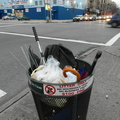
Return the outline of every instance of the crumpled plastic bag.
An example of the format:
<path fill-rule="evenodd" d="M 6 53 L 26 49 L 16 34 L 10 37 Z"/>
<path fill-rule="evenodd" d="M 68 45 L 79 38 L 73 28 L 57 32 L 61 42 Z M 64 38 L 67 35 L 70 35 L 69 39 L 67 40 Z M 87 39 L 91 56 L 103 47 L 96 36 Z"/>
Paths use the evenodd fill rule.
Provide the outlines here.
<path fill-rule="evenodd" d="M 52 55 L 50 55 L 47 60 L 45 65 L 42 65 L 40 66 L 32 72 L 31 77 L 32 78 L 36 79 L 37 80 L 42 82 L 53 83 L 69 83 L 76 82 L 77 80 L 77 76 L 71 72 L 66 72 L 67 76 L 68 77 L 64 77 L 63 72 L 63 71 L 59 66 L 60 64 L 58 60 L 57 62 L 57 58 L 56 60 Z"/>
<path fill-rule="evenodd" d="M 65 79 L 62 73 L 62 69 L 59 67 L 60 63 L 54 58 L 52 57 L 54 56 L 49 56 L 46 62 L 45 66 L 39 66 L 40 69 L 35 72 L 34 70 L 34 76 L 33 73 L 32 73 L 31 77 L 39 81 L 50 83 L 65 83 L 64 79 Z"/>
<path fill-rule="evenodd" d="M 68 83 L 76 82 L 77 76 L 70 72 L 66 72 L 66 73 L 68 77 L 65 78 L 65 82 Z"/>

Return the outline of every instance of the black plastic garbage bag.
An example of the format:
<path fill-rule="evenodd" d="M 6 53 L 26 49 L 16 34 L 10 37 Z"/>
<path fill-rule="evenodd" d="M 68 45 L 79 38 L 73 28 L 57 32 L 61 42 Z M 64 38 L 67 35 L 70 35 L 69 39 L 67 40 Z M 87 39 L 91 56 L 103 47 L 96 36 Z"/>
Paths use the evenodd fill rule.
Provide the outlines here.
<path fill-rule="evenodd" d="M 40 63 L 40 58 L 34 53 L 33 52 L 32 48 L 33 47 L 29 46 L 28 50 L 29 60 L 30 58 L 31 71 L 32 71 L 38 67 Z"/>
<path fill-rule="evenodd" d="M 65 47 L 61 44 L 57 44 L 59 45 L 55 44 L 53 45 L 48 45 L 45 50 L 44 55 L 44 56 L 47 61 L 48 56 L 51 55 L 55 58 L 60 62 L 60 68 L 62 68 L 62 69 L 67 65 L 69 65 L 75 68 L 76 68 L 77 64 L 77 63 L 73 54 L 72 51 Z"/>

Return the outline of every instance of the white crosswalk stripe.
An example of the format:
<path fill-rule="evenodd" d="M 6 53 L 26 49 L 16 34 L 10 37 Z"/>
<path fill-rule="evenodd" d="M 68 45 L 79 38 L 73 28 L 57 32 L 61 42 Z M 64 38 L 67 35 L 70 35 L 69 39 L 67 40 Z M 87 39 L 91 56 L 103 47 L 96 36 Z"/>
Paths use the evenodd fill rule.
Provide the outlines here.
<path fill-rule="evenodd" d="M 0 89 L 0 98 L 7 94 L 6 92 Z"/>

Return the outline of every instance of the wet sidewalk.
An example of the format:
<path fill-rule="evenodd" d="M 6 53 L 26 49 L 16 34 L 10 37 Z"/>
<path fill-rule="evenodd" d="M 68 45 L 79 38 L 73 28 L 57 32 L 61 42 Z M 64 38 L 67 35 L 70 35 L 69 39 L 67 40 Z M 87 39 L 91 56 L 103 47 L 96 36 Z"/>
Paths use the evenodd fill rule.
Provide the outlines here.
<path fill-rule="evenodd" d="M 87 62 L 92 63 L 95 56 L 98 50 L 99 49 L 103 51 L 103 53 L 96 66 L 95 73 L 95 78 L 91 95 L 88 111 L 87 118 L 87 120 L 120 120 L 120 75 L 120 46 L 116 47 L 108 47 L 93 49 L 87 52 L 81 56 L 78 56 L 78 58 L 82 59 Z M 24 95 L 18 98 L 20 99 L 14 102 L 11 106 L 4 110 L 0 115 L 0 120 L 39 120 L 31 92 L 30 91 L 28 87 L 24 93 Z"/>

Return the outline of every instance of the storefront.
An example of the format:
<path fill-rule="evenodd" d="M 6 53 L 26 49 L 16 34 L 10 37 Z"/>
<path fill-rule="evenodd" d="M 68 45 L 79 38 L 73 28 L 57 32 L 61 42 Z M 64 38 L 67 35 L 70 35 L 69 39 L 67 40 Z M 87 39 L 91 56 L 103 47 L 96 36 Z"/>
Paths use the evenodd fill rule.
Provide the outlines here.
<path fill-rule="evenodd" d="M 47 16 L 51 17 L 51 19 L 59 19 L 57 20 L 71 19 L 76 15 L 84 14 L 84 11 L 86 2 L 85 1 L 87 0 L 81 0 L 81 3 L 80 0 L 49 0 L 4 0 L 6 4 L 5 3 L 1 10 L 1 8 L 0 8 L 2 15 L 7 15 L 9 13 L 14 14 L 18 17 L 19 16 L 24 15 L 30 18 L 31 19 L 46 19 Z M 1 19 L 1 15 L 0 17 Z"/>
<path fill-rule="evenodd" d="M 16 17 L 23 16 L 24 15 L 24 11 L 25 11 L 24 5 L 16 5 L 12 6 L 12 13 L 15 14 Z"/>

